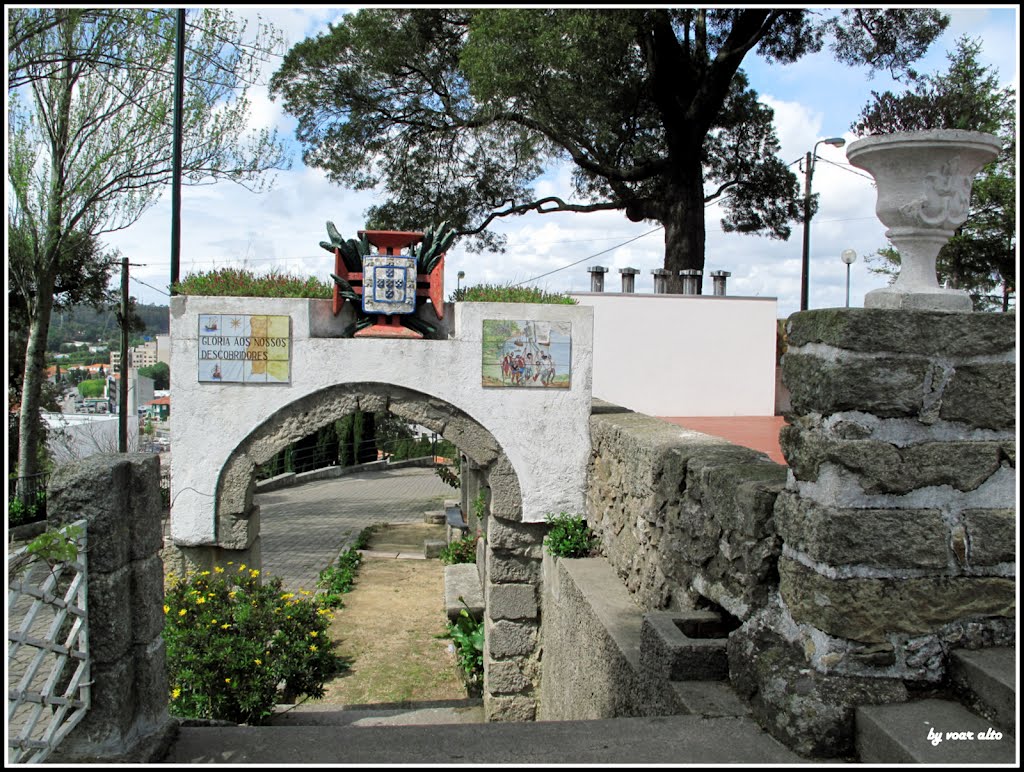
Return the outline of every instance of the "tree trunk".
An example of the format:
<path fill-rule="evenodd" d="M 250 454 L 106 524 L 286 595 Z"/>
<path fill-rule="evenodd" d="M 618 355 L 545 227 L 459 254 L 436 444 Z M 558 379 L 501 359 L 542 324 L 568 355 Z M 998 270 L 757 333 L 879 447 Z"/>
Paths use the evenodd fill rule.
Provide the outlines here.
<path fill-rule="evenodd" d="M 705 215 L 702 171 L 698 163 L 688 174 L 679 176 L 668 187 L 662 222 L 665 230 L 665 249 L 664 268 L 668 270 L 667 289 L 668 293 L 680 293 L 683 287 L 679 271 L 685 269 L 704 270 L 705 232 Z"/>
<path fill-rule="evenodd" d="M 53 300 L 53 274 L 40 277 L 37 297 L 30 309 L 29 336 L 26 352 L 20 411 L 18 465 L 18 495 L 23 497 L 32 491 L 39 468 L 39 449 L 41 441 L 40 412 L 41 397 L 45 366 L 45 352 Z"/>
<path fill-rule="evenodd" d="M 53 112 L 53 127 L 51 138 L 50 180 L 49 184 L 44 242 L 36 257 L 40 260 L 38 264 L 34 299 L 25 298 L 29 311 L 29 334 L 21 398 L 18 481 L 18 495 L 25 495 L 26 486 L 35 484 L 34 476 L 39 472 L 38 458 L 41 439 L 40 414 L 41 395 L 45 366 L 45 356 L 61 241 L 65 227 L 66 161 L 69 143 L 72 97 L 74 82 L 71 52 L 72 27 L 65 12 L 63 31 L 67 53 L 58 83 L 53 90 L 59 96 Z"/>
<path fill-rule="evenodd" d="M 375 423 L 375 417 L 373 413 L 365 412 L 362 415 L 361 431 L 359 437 L 357 452 L 357 463 L 369 463 L 377 460 L 377 453 Z"/>

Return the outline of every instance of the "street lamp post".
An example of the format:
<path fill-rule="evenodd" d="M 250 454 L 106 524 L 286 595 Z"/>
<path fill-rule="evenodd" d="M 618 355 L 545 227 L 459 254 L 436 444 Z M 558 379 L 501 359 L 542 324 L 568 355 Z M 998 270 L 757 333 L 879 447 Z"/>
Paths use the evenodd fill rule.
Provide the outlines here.
<path fill-rule="evenodd" d="M 465 272 L 460 270 L 457 274 L 457 293 L 460 289 L 461 279 L 465 277 Z"/>
<path fill-rule="evenodd" d="M 846 266 L 846 307 L 849 308 L 850 292 L 850 267 L 853 262 L 855 262 L 857 256 L 855 251 L 851 249 L 845 249 L 841 254 L 841 259 Z"/>
<path fill-rule="evenodd" d="M 845 146 L 845 139 L 838 137 L 833 137 L 817 141 L 812 151 L 807 153 L 805 159 L 805 183 L 803 241 L 801 283 L 801 312 L 808 309 L 809 255 L 811 206 L 812 197 L 811 186 L 817 147 L 822 143 L 837 147 Z"/>

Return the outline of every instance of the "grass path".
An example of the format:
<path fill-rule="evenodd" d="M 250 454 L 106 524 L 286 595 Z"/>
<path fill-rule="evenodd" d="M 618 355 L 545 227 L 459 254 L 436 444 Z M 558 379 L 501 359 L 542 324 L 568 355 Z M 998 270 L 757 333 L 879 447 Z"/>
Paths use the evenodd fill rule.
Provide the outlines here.
<path fill-rule="evenodd" d="M 344 607 L 336 611 L 330 629 L 332 640 L 338 642 L 336 651 L 350 660 L 350 669 L 327 685 L 322 703 L 348 706 L 413 703 L 429 701 L 465 699 L 466 691 L 458 674 L 454 656 L 448 649 L 450 640 L 436 637 L 445 633 L 446 621 L 443 605 L 443 567 L 438 560 L 416 560 L 364 557 L 352 591 L 344 596 Z M 395 537 L 403 526 L 392 526 L 373 535 L 368 549 L 377 549 L 401 541 Z M 415 526 L 408 534 L 418 536 Z M 419 537 L 419 550 L 422 554 L 422 537 Z"/>

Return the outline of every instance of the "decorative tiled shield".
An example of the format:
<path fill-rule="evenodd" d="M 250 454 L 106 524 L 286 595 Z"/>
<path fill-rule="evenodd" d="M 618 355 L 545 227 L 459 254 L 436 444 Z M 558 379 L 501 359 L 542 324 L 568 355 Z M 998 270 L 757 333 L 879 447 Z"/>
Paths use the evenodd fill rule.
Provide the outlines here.
<path fill-rule="evenodd" d="M 363 311 L 367 313 L 386 314 L 411 314 L 415 312 L 417 281 L 417 262 L 415 257 L 396 255 L 372 255 L 363 257 Z"/>

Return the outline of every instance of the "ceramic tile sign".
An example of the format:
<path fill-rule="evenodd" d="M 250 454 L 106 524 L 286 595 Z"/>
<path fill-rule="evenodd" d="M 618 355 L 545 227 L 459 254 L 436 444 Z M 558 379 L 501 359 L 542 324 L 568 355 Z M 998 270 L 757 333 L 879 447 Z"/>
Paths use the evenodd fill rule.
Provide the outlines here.
<path fill-rule="evenodd" d="M 397 314 L 410 314 L 415 311 L 417 282 L 417 262 L 415 257 L 398 255 L 371 255 L 363 258 L 363 312 L 388 315 Z"/>
<path fill-rule="evenodd" d="M 482 346 L 482 385 L 486 387 L 509 388 L 571 388 L 571 323 L 567 321 L 501 320 L 484 320 Z"/>
<path fill-rule="evenodd" d="M 202 383 L 286 384 L 290 382 L 290 316 L 230 314 L 200 314 L 198 324 L 198 380 Z"/>

